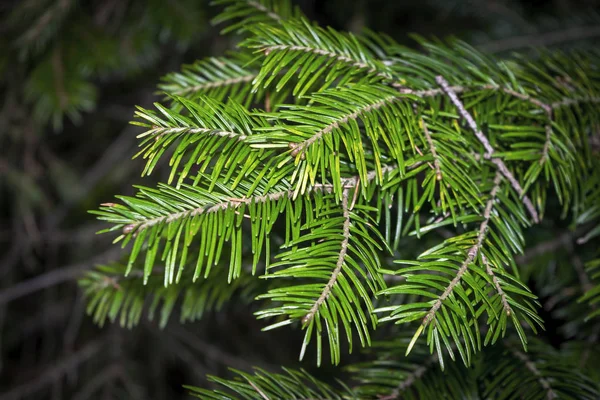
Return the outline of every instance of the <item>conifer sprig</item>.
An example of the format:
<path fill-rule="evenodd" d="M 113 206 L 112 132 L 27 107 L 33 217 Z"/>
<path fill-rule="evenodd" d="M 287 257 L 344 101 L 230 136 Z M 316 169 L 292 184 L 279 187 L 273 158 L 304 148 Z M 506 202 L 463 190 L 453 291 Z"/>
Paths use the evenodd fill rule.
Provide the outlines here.
<path fill-rule="evenodd" d="M 159 258 L 165 263 L 163 282 L 166 291 L 187 285 L 203 276 L 208 280 L 227 275 L 226 282 L 236 282 L 250 271 L 270 284 L 254 294 L 261 308 L 255 315 L 270 322 L 265 330 L 289 326 L 305 329 L 300 358 L 315 344 L 318 365 L 322 363 L 325 341 L 333 364 L 341 362 L 345 345 L 352 352 L 354 341 L 369 347 L 373 331 L 387 321 L 395 321 L 398 335 L 413 332 L 408 339 L 403 336 L 402 350 L 421 364 L 377 370 L 394 381 L 363 376 L 364 383 L 391 388 L 391 397 L 430 393 L 423 382 L 438 379 L 431 367 L 437 363 L 452 375 L 445 387 L 458 397 L 470 397 L 485 381 L 491 394 L 505 395 L 509 391 L 488 374 L 461 383 L 457 365 L 445 362 L 445 354 L 472 366 L 485 348 L 515 335 L 526 350 L 542 322 L 537 297 L 525 284 L 514 256 L 524 251 L 526 229 L 543 229 L 547 197 L 556 195 L 565 213 L 572 209 L 578 224 L 591 224 L 599 216 L 593 202 L 599 187 L 592 134 L 599 121 L 598 53 L 541 53 L 535 61 L 516 56 L 500 61 L 458 41 L 446 44 L 421 41 L 422 50 L 407 49 L 376 33 L 360 36 L 320 27 L 299 16 L 287 2 L 224 0 L 225 12 L 216 21 L 237 21 L 230 29 L 244 35 L 239 56 L 206 59 L 167 77 L 162 85 L 171 106 L 156 105 L 157 111 L 139 109 L 143 155 L 147 160 L 144 175 L 153 172 L 164 158 L 171 170 L 169 181 L 154 188 L 139 187 L 136 196 L 120 198 L 124 205 L 106 204 L 97 214 L 123 233 L 117 240 L 133 243 L 127 272 L 143 253 L 143 281 L 154 279 L 153 268 Z M 238 381 L 216 380 L 244 397 L 267 398 L 287 394 L 313 396 L 299 389 L 306 375 L 293 373 L 288 387 L 279 387 L 281 376 L 261 372 Z M 94 311 L 114 318 L 120 306 L 118 295 L 95 296 Z M 540 367 L 536 378 L 546 394 L 564 390 L 548 378 Z M 595 303 L 598 290 L 593 285 L 580 300 Z M 593 393 L 585 379 L 577 379 L 581 393 Z M 581 242 L 596 236 L 600 230 L 591 228 Z M 427 233 L 444 231 L 442 243 Z M 198 396 L 226 396 L 197 390 Z M 424 334 L 428 349 L 417 341 Z M 395 271 L 390 260 L 402 266 Z M 571 376 L 565 370 L 556 376 Z"/>

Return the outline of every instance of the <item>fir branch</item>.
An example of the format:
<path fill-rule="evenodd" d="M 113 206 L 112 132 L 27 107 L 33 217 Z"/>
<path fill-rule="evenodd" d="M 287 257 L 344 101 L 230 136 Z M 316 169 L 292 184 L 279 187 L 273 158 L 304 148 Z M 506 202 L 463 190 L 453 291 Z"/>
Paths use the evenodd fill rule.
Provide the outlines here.
<path fill-rule="evenodd" d="M 303 325 L 311 321 L 329 295 L 333 287 L 337 283 L 337 278 L 345 263 L 345 259 L 348 249 L 350 234 L 350 214 L 348 202 L 349 193 L 347 188 L 343 193 L 342 200 L 342 210 L 344 221 L 343 223 L 342 234 L 343 239 L 340 246 L 340 250 L 336 265 L 327 284 L 323 289 L 323 291 L 310 310 L 302 319 L 302 323 Z"/>
<path fill-rule="evenodd" d="M 391 87 L 400 87 L 390 68 L 374 55 L 372 50 L 351 33 L 338 32 L 332 29 L 325 29 L 315 25 L 303 18 L 282 21 L 276 26 L 268 24 L 257 24 L 248 29 L 255 35 L 240 44 L 264 55 L 261 71 L 254 81 L 254 88 L 267 88 L 277 76 L 281 77 L 275 86 L 279 91 L 295 74 L 298 78 L 293 93 L 295 97 L 301 97 L 309 91 L 315 91 L 319 86 L 329 87 L 334 79 L 339 78 L 347 82 L 366 75 L 377 80 L 386 80 Z"/>
<path fill-rule="evenodd" d="M 534 362 L 529 359 L 525 354 L 511 347 L 510 352 L 517 358 L 522 361 L 526 368 L 535 376 L 542 387 L 546 392 L 546 399 L 550 400 L 558 397 L 552 388 L 548 380 L 544 376 L 537 368 Z"/>
<path fill-rule="evenodd" d="M 285 196 L 290 196 L 293 192 L 288 190 L 284 190 L 265 195 L 258 195 L 245 198 L 228 198 L 225 200 L 211 205 L 189 209 L 184 211 L 174 213 L 170 213 L 159 217 L 143 220 L 137 223 L 126 225 L 123 229 L 124 233 L 137 233 L 155 225 L 164 223 L 168 224 L 174 221 L 203 214 L 210 214 L 225 210 L 229 208 L 237 208 L 244 204 L 253 204 L 264 203 L 270 201 L 275 201 Z"/>
<path fill-rule="evenodd" d="M 241 52 L 230 53 L 225 57 L 208 57 L 197 61 L 192 64 L 183 66 L 180 72 L 170 73 L 163 77 L 158 87 L 167 94 L 171 96 L 180 96 L 191 98 L 199 93 L 220 101 L 226 101 L 233 100 L 248 107 L 256 100 L 263 96 L 262 92 L 252 92 L 250 83 L 258 74 L 256 62 L 250 55 Z"/>
<path fill-rule="evenodd" d="M 447 88 L 417 89 L 413 89 L 405 87 L 398 89 L 398 93 L 412 95 L 423 98 L 435 97 L 446 94 L 448 90 L 456 94 L 480 90 L 490 90 L 507 94 L 528 102 L 538 107 L 548 114 L 554 109 L 576 105 L 582 103 L 600 103 L 600 97 L 594 96 L 586 96 L 570 98 L 566 97 L 560 100 L 549 103 L 544 102 L 530 95 L 521 93 L 507 87 L 503 87 L 496 84 L 476 84 L 451 85 L 446 81 Z"/>
<path fill-rule="evenodd" d="M 275 201 L 285 197 L 293 198 L 294 193 L 294 189 L 289 189 L 266 194 L 259 194 L 241 198 L 235 197 L 230 197 L 215 203 L 178 212 L 170 213 L 158 217 L 140 220 L 134 223 L 128 224 L 123 227 L 123 232 L 127 234 L 131 233 L 136 234 L 146 229 L 158 224 L 168 224 L 178 220 L 204 214 L 216 213 L 231 208 L 238 208 L 242 205 L 257 204 Z M 332 184 L 317 183 L 308 190 L 311 192 L 317 191 L 326 194 L 332 193 L 335 186 Z M 341 179 L 341 187 L 345 189 L 355 188 L 359 175 Z M 394 165 L 383 165 L 381 170 L 383 175 L 395 170 L 398 167 Z M 378 172 L 377 170 L 372 170 L 367 173 L 367 180 L 372 181 L 376 179 Z M 418 162 L 406 168 L 409 170 L 416 168 L 422 163 Z M 103 205 L 110 208 L 117 206 L 115 203 L 104 203 Z"/>
<path fill-rule="evenodd" d="M 189 386 L 185 386 L 196 397 L 207 399 L 259 399 L 322 399 L 341 400 L 350 398 L 355 399 L 356 395 L 344 385 L 332 387 L 309 374 L 303 369 L 298 370 L 283 368 L 284 373 L 272 373 L 255 367 L 253 374 L 236 370 L 231 370 L 235 375 L 235 379 L 224 379 L 214 376 L 208 376 L 208 380 L 214 383 L 216 388 L 212 390 Z M 260 397 L 255 397 L 257 393 Z"/>
<path fill-rule="evenodd" d="M 495 164 L 503 175 L 507 178 L 513 188 L 515 189 L 530 213 L 535 223 L 539 223 L 539 217 L 532 202 L 526 195 L 522 187 L 500 158 L 493 158 L 495 151 L 483 133 L 478 129 L 477 124 L 453 91 L 444 77 L 438 74 L 436 81 L 448 96 L 459 112 L 462 117 L 467 123 L 477 138 L 483 145 L 486 150 L 485 157 Z"/>
<path fill-rule="evenodd" d="M 483 220 L 480 225 L 478 232 L 476 243 L 468 250 L 467 257 L 461 265 L 456 275 L 443 292 L 434 303 L 429 311 L 423 319 L 422 326 L 428 325 L 435 317 L 435 315 L 441 306 L 443 302 L 452 292 L 459 283 L 466 272 L 469 266 L 477 257 L 483 244 L 486 235 L 494 201 L 496 200 L 496 195 L 500 187 L 502 177 L 500 173 L 497 173 L 494 179 L 494 185 L 490 193 L 490 197 L 487 202 L 483 215 Z"/>
<path fill-rule="evenodd" d="M 367 74 L 377 73 L 374 75 L 387 80 L 391 79 L 391 75 L 383 72 L 378 72 L 376 68 L 371 66 L 367 63 L 358 61 L 348 56 L 331 51 L 308 46 L 296 45 L 281 44 L 279 45 L 265 45 L 260 49 L 267 55 L 273 51 L 296 51 L 306 53 L 311 53 L 317 55 L 324 56 L 332 60 L 346 64 L 347 66 L 365 70 Z M 398 82 L 390 82 L 391 86 L 396 87 L 402 87 Z"/>
<path fill-rule="evenodd" d="M 549 105 L 545 103 L 538 99 L 526 94 L 520 93 L 511 89 L 507 88 L 498 88 L 503 92 L 510 95 L 531 103 L 532 104 L 544 110 L 545 114 L 551 115 L 553 107 L 553 105 Z M 496 88 L 498 87 L 492 85 L 488 85 L 485 87 Z"/>
<path fill-rule="evenodd" d="M 305 141 L 295 145 L 294 150 L 291 155 L 295 157 L 296 155 L 305 153 L 310 146 L 321 139 L 325 135 L 330 133 L 335 129 L 339 128 L 340 125 L 348 123 L 349 121 L 358 119 L 359 117 L 372 111 L 377 110 L 387 104 L 390 104 L 400 99 L 395 96 L 388 96 L 374 103 L 364 106 L 353 112 L 344 116 L 340 119 L 326 126 L 317 132 Z"/>
<path fill-rule="evenodd" d="M 509 304 L 505 293 L 500 284 L 496 275 L 493 271 L 486 256 L 482 253 L 482 261 L 486 269 L 487 274 L 491 276 L 494 286 L 499 296 L 500 296 L 503 307 L 507 316 L 509 316 L 512 314 L 512 310 Z"/>

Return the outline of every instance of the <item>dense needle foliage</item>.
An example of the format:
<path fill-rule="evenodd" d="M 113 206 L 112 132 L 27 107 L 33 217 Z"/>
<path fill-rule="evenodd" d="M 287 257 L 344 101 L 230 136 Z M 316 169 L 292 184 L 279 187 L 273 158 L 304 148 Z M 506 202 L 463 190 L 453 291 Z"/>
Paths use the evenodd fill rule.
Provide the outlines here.
<path fill-rule="evenodd" d="M 133 194 L 118 196 L 92 212 L 108 227 L 102 231 L 127 250 L 125 260 L 97 267 L 79 280 L 89 313 L 100 326 L 109 321 L 132 329 L 144 319 L 156 320 L 163 329 L 175 314 L 181 323 L 200 320 L 213 311 L 241 304 L 268 330 L 282 336 L 302 332 L 298 353 L 305 369 L 282 365 L 283 370 L 235 370 L 227 377 L 211 376 L 212 388 L 186 387 L 194 395 L 205 399 L 350 398 L 445 398 L 594 399 L 599 398 L 600 266 L 600 50 L 538 49 L 495 55 L 456 39 L 440 40 L 415 36 L 409 47 L 384 34 L 368 30 L 350 33 L 318 25 L 285 0 L 216 0 L 222 11 L 213 21 L 224 27 L 222 34 L 239 38 L 236 48 L 222 56 L 201 59 L 163 77 L 154 107 L 137 107 L 134 118 L 145 185 L 135 185 Z M 546 318 L 563 321 L 559 327 L 546 327 Z M 335 382 L 321 369 L 334 365 Z"/>

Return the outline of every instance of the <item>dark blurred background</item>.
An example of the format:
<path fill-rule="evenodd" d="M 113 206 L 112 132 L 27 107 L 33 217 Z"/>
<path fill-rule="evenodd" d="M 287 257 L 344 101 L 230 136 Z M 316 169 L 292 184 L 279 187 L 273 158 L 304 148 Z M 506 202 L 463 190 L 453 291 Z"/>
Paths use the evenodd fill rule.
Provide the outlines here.
<path fill-rule="evenodd" d="M 236 44 L 236 36 L 219 36 L 220 29 L 209 22 L 220 11 L 201 0 L 1 0 L 0 9 L 0 399 L 175 399 L 187 397 L 183 384 L 206 385 L 205 374 L 226 374 L 226 367 L 249 369 L 252 364 L 272 369 L 280 365 L 297 366 L 299 335 L 285 332 L 262 333 L 250 310 L 232 305 L 193 324 L 179 325 L 175 317 L 163 331 L 153 322 L 145 322 L 131 331 L 112 324 L 99 329 L 85 314 L 85 302 L 75 280 L 98 263 L 119 259 L 121 253 L 110 235 L 94 235 L 103 225 L 86 212 L 118 194 L 132 194 L 131 184 L 140 182 L 141 160 L 130 160 L 135 152 L 138 128 L 129 125 L 135 105 L 149 106 L 162 98 L 156 88 L 162 76 L 207 55 L 219 55 Z M 388 34 L 402 43 L 413 45 L 408 35 L 414 33 L 429 37 L 455 36 L 500 56 L 515 51 L 528 51 L 529 46 L 571 46 L 575 43 L 592 43 L 600 34 L 599 0 L 395 1 L 303 0 L 296 2 L 311 19 L 338 29 L 359 31 L 365 26 Z"/>

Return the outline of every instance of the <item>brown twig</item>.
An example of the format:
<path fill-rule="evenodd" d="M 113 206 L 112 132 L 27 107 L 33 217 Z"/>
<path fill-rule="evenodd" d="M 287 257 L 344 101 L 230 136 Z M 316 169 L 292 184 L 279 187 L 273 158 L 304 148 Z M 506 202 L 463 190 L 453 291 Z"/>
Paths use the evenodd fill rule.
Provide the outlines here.
<path fill-rule="evenodd" d="M 434 165 L 436 173 L 436 177 L 437 181 L 442 180 L 442 175 L 439 162 L 434 144 L 428 129 L 427 125 L 423 119 L 421 119 L 421 121 L 423 128 L 424 133 L 434 160 Z"/>
<path fill-rule="evenodd" d="M 477 138 L 483 145 L 486 151 L 484 157 L 494 163 L 509 182 L 521 198 L 535 223 L 539 223 L 539 217 L 532 202 L 525 193 L 520 184 L 506 166 L 504 162 L 499 158 L 493 158 L 495 151 L 483 133 L 479 130 L 475 121 L 454 92 L 453 92 L 445 78 L 441 76 L 437 76 L 436 81 L 448 96 L 457 109 L 462 118 L 467 122 L 467 124 L 474 133 Z"/>

